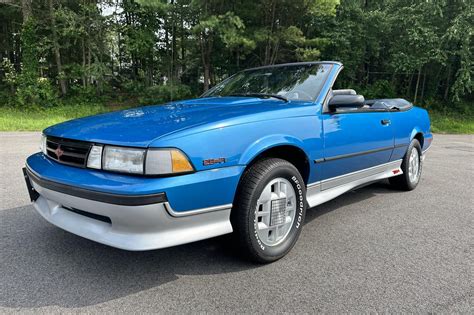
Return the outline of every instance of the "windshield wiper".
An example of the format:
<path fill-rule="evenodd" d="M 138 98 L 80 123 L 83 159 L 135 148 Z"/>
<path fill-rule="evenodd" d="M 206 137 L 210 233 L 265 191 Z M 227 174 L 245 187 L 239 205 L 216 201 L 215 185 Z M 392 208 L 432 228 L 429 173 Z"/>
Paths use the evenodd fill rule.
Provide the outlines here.
<path fill-rule="evenodd" d="M 228 96 L 238 96 L 249 97 L 268 98 L 275 98 L 285 101 L 283 102 L 288 102 L 288 99 L 280 95 L 263 93 L 237 93 L 239 94 L 235 94 L 225 95 Z"/>

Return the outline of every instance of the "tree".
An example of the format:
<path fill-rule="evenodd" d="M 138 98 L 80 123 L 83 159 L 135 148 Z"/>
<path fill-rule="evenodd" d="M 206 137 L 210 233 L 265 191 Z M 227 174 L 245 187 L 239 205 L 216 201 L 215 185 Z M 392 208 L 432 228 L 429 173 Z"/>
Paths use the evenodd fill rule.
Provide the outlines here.
<path fill-rule="evenodd" d="M 394 95 L 408 98 L 419 103 L 435 100 L 454 103 L 469 103 L 472 99 L 473 58 L 472 53 L 473 7 L 469 0 L 415 0 L 191 0 L 0 0 L 0 58 L 9 60 L 0 71 L 0 92 L 7 94 L 13 103 L 26 104 L 36 95 L 50 95 L 49 88 L 58 89 L 65 99 L 78 96 L 90 99 L 101 96 L 139 99 L 145 95 L 148 103 L 156 93 L 159 99 L 174 98 L 177 94 L 188 95 L 189 91 L 197 95 L 231 74 L 248 67 L 297 61 L 338 60 L 345 64 L 345 69 L 337 83 L 346 87 L 354 87 L 371 97 Z"/>
<path fill-rule="evenodd" d="M 50 15 L 51 36 L 53 45 L 52 46 L 54 54 L 57 71 L 58 80 L 60 85 L 61 93 L 63 96 L 67 94 L 67 89 L 65 77 L 62 67 L 60 48 L 58 40 L 57 30 L 56 23 L 55 11 L 53 3 L 53 0 L 48 0 L 49 15 Z"/>

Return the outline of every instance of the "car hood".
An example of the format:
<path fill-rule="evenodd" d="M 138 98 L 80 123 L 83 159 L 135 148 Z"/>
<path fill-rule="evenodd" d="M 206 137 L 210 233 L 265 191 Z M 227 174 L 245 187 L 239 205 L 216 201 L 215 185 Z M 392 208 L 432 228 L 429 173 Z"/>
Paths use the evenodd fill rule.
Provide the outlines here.
<path fill-rule="evenodd" d="M 238 117 L 282 110 L 291 113 L 290 109 L 311 104 L 300 102 L 285 102 L 275 99 L 267 99 L 232 97 L 215 97 L 213 98 L 202 98 L 176 102 L 161 105 L 141 107 L 81 118 L 54 125 L 44 130 L 44 134 L 53 136 L 99 143 L 141 147 L 145 147 L 158 138 L 204 124 L 211 124 L 227 120 L 227 125 L 232 124 L 232 119 Z"/>

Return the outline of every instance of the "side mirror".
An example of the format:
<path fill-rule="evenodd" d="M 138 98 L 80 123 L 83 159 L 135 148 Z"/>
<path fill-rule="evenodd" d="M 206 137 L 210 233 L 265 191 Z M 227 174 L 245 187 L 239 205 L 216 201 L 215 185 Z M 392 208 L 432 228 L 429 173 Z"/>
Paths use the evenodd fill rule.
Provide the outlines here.
<path fill-rule="evenodd" d="M 341 89 L 337 90 L 332 90 L 333 95 L 357 95 L 356 91 L 352 89 Z"/>
<path fill-rule="evenodd" d="M 361 95 L 333 95 L 328 104 L 330 110 L 333 111 L 337 109 L 338 108 L 359 108 L 363 106 L 365 102 L 365 98 Z"/>

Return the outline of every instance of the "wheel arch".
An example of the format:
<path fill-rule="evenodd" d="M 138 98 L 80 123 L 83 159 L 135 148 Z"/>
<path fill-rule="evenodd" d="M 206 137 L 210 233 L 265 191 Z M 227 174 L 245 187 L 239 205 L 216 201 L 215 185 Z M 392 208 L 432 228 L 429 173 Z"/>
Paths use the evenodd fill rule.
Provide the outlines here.
<path fill-rule="evenodd" d="M 413 139 L 417 139 L 419 142 L 422 149 L 424 146 L 424 133 L 419 129 L 421 128 L 415 128 L 412 132 L 410 138 L 410 143 Z"/>
<path fill-rule="evenodd" d="M 240 164 L 246 165 L 246 169 L 258 161 L 266 157 L 281 158 L 291 163 L 297 168 L 306 184 L 308 183 L 310 172 L 310 160 L 307 154 L 303 148 L 303 143 L 296 138 L 285 136 L 274 136 L 263 139 L 257 141 L 245 151 L 240 160 Z"/>

